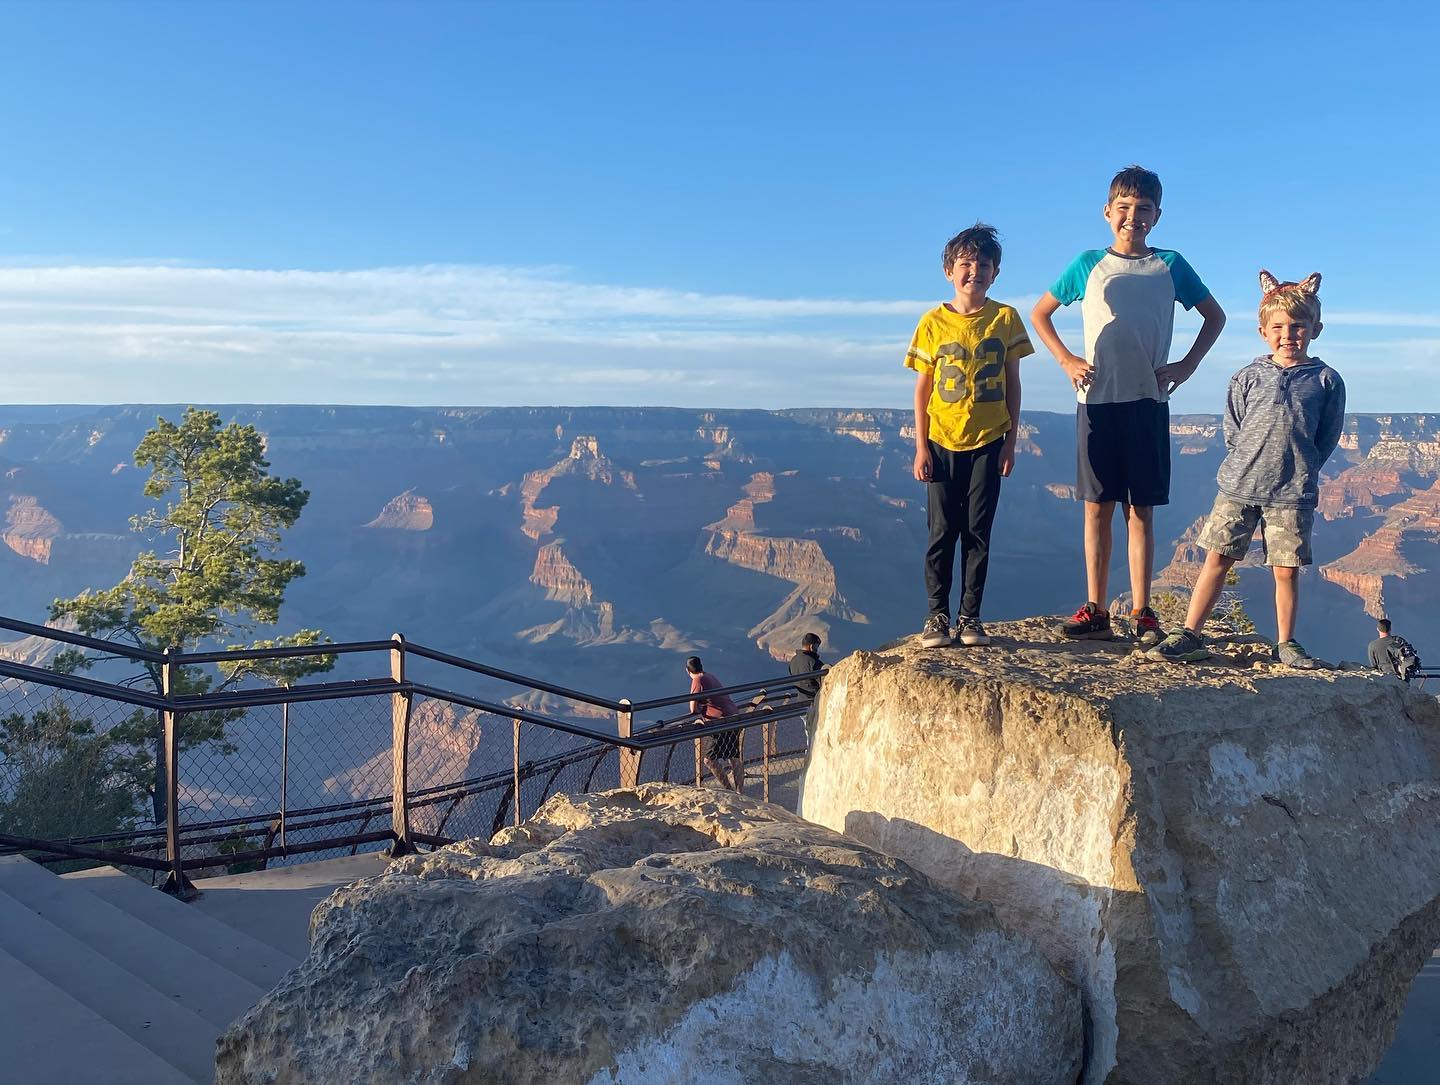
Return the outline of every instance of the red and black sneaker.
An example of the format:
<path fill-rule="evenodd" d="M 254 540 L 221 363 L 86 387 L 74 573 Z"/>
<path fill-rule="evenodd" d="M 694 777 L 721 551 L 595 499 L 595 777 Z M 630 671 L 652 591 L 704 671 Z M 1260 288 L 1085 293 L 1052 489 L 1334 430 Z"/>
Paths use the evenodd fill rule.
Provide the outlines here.
<path fill-rule="evenodd" d="M 1153 609 L 1147 606 L 1137 611 L 1132 611 L 1131 618 L 1136 638 L 1142 646 L 1149 647 L 1159 644 L 1164 638 L 1165 634 Z"/>
<path fill-rule="evenodd" d="M 1057 628 L 1058 632 L 1071 639 L 1113 639 L 1113 632 L 1109 613 L 1099 607 L 1096 603 L 1087 601 L 1070 619 L 1060 624 Z"/>

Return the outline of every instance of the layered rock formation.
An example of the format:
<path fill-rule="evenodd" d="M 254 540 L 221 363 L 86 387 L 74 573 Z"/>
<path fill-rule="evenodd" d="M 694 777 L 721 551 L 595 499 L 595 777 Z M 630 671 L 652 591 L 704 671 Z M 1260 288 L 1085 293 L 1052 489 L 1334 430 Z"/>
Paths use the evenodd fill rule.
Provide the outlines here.
<path fill-rule="evenodd" d="M 646 784 L 636 790 L 549 801 L 531 821 L 496 836 L 397 861 L 386 874 L 340 890 L 314 912 L 310 957 L 220 1040 L 216 1085 L 327 1081 L 504 1082 L 514 1085 L 727 1085 L 777 1083 L 1071 1085 L 1079 1068 L 1081 1017 L 1078 997 L 1027 943 L 1000 930 L 989 909 L 950 895 L 904 864 L 761 802 L 724 792 Z"/>
<path fill-rule="evenodd" d="M 1386 1050 L 1412 979 L 1440 939 L 1440 706 L 1396 682 L 1360 672 L 1294 672 L 1267 664 L 1262 645 L 1231 646 L 1215 663 L 1178 668 L 1146 663 L 1125 644 L 1059 644 L 1040 621 L 995 626 L 993 649 L 926 651 L 907 645 L 846 658 L 826 677 L 802 814 L 905 859 L 953 889 L 993 904 L 1001 921 L 1033 938 L 1054 964 L 1086 991 L 1088 1085 L 1341 1083 L 1361 1080 Z"/>
<path fill-rule="evenodd" d="M 756 472 L 743 488 L 746 496 L 729 507 L 722 519 L 706 526 L 705 555 L 786 581 L 795 586 L 772 612 L 748 630 L 748 635 L 778 659 L 786 659 L 805 632 L 828 629 L 827 616 L 863 624 L 869 620 L 850 605 L 838 589 L 836 568 L 818 539 L 767 534 L 757 522 L 757 507 L 774 502 L 777 494 L 776 475 L 770 472 Z M 808 533 L 826 535 L 854 542 L 864 541 L 860 530 L 845 524 L 822 529 L 811 528 Z M 848 433 L 870 444 L 879 427 Z M 794 471 L 783 474 L 793 479 Z"/>
<path fill-rule="evenodd" d="M 1398 581 L 1394 588 L 1407 594 L 1412 602 L 1430 603 L 1440 598 L 1440 589 L 1433 574 L 1440 566 L 1440 480 L 1392 506 L 1386 514 L 1381 527 L 1368 535 L 1348 554 L 1321 567 L 1320 572 L 1325 579 L 1342 587 L 1362 600 L 1367 613 L 1380 618 L 1387 613 L 1386 580 Z"/>
<path fill-rule="evenodd" d="M 41 564 L 49 564 L 53 541 L 64 533 L 64 529 L 60 522 L 32 496 L 13 495 L 10 500 L 3 533 L 0 533 L 0 540 L 14 552 Z"/>
<path fill-rule="evenodd" d="M 374 519 L 364 525 L 368 528 L 373 528 L 408 531 L 429 531 L 434 525 L 434 511 L 429 499 L 416 493 L 412 488 L 389 501 Z"/>

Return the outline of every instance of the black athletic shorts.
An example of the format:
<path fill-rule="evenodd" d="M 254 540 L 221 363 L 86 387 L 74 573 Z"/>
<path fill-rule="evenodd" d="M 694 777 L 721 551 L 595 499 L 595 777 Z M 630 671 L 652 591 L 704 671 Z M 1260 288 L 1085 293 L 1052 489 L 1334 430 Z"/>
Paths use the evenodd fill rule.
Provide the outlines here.
<path fill-rule="evenodd" d="M 1168 405 L 1148 398 L 1120 403 L 1077 405 L 1077 497 L 1089 502 L 1118 502 L 1143 507 L 1169 504 L 1170 446 Z"/>
<path fill-rule="evenodd" d="M 705 756 L 713 760 L 732 760 L 740 758 L 740 730 L 726 730 L 711 736 L 706 745 Z"/>

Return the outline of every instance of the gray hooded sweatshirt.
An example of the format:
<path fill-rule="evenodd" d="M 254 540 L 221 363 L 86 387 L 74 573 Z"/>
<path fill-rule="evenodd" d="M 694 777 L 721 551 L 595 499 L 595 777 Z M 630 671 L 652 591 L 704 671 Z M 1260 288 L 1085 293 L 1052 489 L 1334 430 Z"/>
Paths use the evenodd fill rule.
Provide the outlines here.
<path fill-rule="evenodd" d="M 1338 444 L 1344 422 L 1345 386 L 1338 373 L 1316 358 L 1288 368 L 1279 366 L 1266 354 L 1238 371 L 1230 381 L 1223 432 L 1228 453 L 1216 477 L 1221 493 L 1243 504 L 1311 509 L 1317 505 L 1320 470 Z"/>

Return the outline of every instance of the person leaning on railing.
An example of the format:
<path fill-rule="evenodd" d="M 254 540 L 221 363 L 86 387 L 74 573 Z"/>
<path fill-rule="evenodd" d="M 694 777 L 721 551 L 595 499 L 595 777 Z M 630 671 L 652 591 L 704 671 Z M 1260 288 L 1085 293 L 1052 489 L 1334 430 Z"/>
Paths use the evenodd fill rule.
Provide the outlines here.
<path fill-rule="evenodd" d="M 818 672 L 824 665 L 818 654 L 820 643 L 820 637 L 813 632 L 804 634 L 800 647 L 791 657 L 788 667 L 790 675 L 795 676 Z M 803 695 L 812 698 L 812 703 L 805 713 L 804 722 L 808 748 L 813 738 L 815 713 L 816 711 L 813 699 L 818 696 L 822 677 L 816 673 L 815 677 L 795 683 L 794 688 Z"/>
<path fill-rule="evenodd" d="M 727 730 L 711 736 L 706 742 L 703 763 L 720 785 L 740 793 L 743 777 L 743 766 L 740 753 L 740 730 Z M 739 709 L 728 695 L 722 693 L 691 699 L 689 712 L 700 715 L 700 722 L 733 717 L 739 713 Z M 686 659 L 686 667 L 691 679 L 690 693 L 695 694 L 722 688 L 724 684 L 712 674 L 706 672 L 698 655 Z"/>

